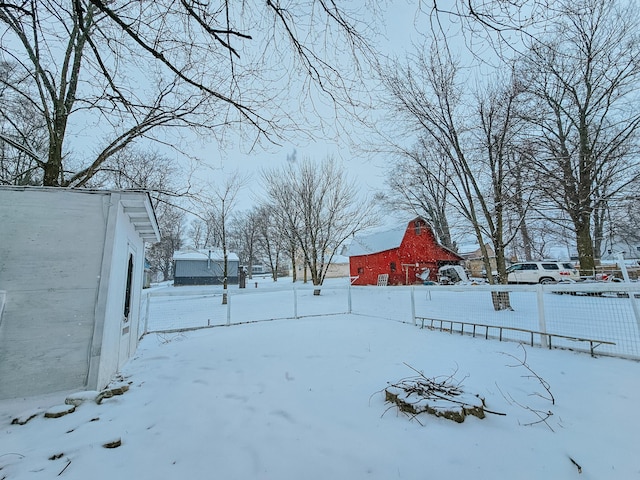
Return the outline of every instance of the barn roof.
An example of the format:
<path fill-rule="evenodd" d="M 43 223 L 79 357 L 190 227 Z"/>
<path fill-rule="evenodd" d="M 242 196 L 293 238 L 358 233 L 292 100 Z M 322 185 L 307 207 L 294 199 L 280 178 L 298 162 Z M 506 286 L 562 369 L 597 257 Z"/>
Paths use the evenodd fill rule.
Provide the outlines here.
<path fill-rule="evenodd" d="M 366 255 L 382 252 L 400 247 L 409 224 L 419 219 L 430 225 L 421 217 L 416 217 L 412 219 L 396 225 L 390 228 L 365 235 L 359 235 L 355 236 L 346 251 L 348 257 Z M 462 259 L 460 255 L 452 250 L 438 243 L 441 248 Z"/>
<path fill-rule="evenodd" d="M 404 222 L 389 229 L 372 233 L 367 235 L 358 235 L 354 237 L 345 254 L 350 257 L 353 256 L 367 255 L 393 249 L 399 247 L 404 237 L 408 222 Z"/>
<path fill-rule="evenodd" d="M 187 250 L 174 252 L 173 260 L 199 260 L 204 261 L 209 260 L 222 261 L 224 258 L 223 250 L 219 249 L 191 249 Z M 228 260 L 233 261 L 239 261 L 238 255 L 229 251 L 227 254 Z"/>

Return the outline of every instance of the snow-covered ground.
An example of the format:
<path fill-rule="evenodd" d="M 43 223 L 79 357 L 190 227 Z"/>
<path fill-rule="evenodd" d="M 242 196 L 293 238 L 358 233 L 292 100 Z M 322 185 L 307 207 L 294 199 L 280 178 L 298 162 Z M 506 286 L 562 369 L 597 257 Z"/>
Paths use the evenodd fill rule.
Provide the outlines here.
<path fill-rule="evenodd" d="M 637 432 L 640 428 L 640 362 L 607 357 L 591 358 L 588 354 L 521 346 L 514 342 L 500 342 L 438 332 L 372 316 L 339 314 L 229 326 L 175 334 L 150 334 L 144 337 L 134 358 L 126 365 L 118 382 L 131 385 L 127 393 L 103 400 L 100 405 L 89 401 L 62 418 L 44 418 L 43 411 L 57 411 L 69 392 L 0 402 L 0 479 L 116 479 L 360 479 L 490 478 L 519 479 L 640 479 Z M 484 397 L 487 410 L 507 414 L 470 417 L 460 424 L 426 415 L 413 420 L 386 403 L 382 390 L 391 382 L 415 375 L 414 368 L 428 377 L 452 377 L 466 392 Z M 540 381 L 522 365 L 522 360 L 547 383 L 555 404 Z M 23 425 L 11 424 L 13 419 L 24 420 L 36 412 L 37 416 Z M 273 309 L 281 308 L 278 295 L 273 295 Z M 104 444 L 120 441 L 118 448 L 103 448 Z M 371 288 L 371 303 L 380 292 Z"/>

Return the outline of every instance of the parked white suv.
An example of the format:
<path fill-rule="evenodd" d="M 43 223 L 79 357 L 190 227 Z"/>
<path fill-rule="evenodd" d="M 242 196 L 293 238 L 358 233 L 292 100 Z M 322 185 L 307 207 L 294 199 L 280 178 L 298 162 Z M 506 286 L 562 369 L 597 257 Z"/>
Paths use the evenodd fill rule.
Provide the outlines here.
<path fill-rule="evenodd" d="M 508 279 L 508 283 L 527 284 L 534 284 L 539 283 L 543 284 L 556 283 L 562 281 L 574 281 L 579 280 L 579 273 L 570 262 L 556 262 L 548 261 L 536 262 L 532 261 L 530 262 L 523 262 L 514 264 L 507 268 Z"/>

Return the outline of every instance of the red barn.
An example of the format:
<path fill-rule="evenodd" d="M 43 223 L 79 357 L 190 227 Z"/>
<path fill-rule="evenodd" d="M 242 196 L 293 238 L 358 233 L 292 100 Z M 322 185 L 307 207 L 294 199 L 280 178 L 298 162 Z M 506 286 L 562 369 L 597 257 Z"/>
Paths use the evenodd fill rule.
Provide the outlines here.
<path fill-rule="evenodd" d="M 439 244 L 431 228 L 423 218 L 418 217 L 408 223 L 389 230 L 364 236 L 356 236 L 349 247 L 348 252 L 350 267 L 350 275 L 353 280 L 352 285 L 377 285 L 379 275 L 388 274 L 388 285 L 414 284 L 423 282 L 417 276 L 426 269 L 430 270 L 429 278 L 435 281 L 439 267 L 449 264 L 458 264 L 462 260 L 461 256 Z"/>

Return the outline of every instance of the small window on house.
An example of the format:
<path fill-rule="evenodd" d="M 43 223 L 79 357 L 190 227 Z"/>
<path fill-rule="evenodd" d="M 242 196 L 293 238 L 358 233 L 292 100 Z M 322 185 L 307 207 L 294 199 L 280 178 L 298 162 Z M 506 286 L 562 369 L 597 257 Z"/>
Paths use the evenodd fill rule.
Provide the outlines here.
<path fill-rule="evenodd" d="M 364 268 L 362 267 L 358 267 L 357 272 L 359 275 L 364 273 Z"/>
<path fill-rule="evenodd" d="M 390 265 L 390 270 L 391 272 L 395 272 L 396 270 L 396 264 L 395 262 L 391 262 Z"/>
<path fill-rule="evenodd" d="M 417 219 L 414 223 L 415 234 L 418 235 L 422 234 L 421 233 L 422 225 L 423 227 L 422 221 L 418 220 Z"/>
<path fill-rule="evenodd" d="M 134 266 L 133 258 L 133 254 L 130 254 L 129 257 L 127 275 L 125 295 L 124 310 L 124 315 L 125 321 L 128 321 L 131 307 L 132 284 L 133 270 L 133 264 Z"/>

